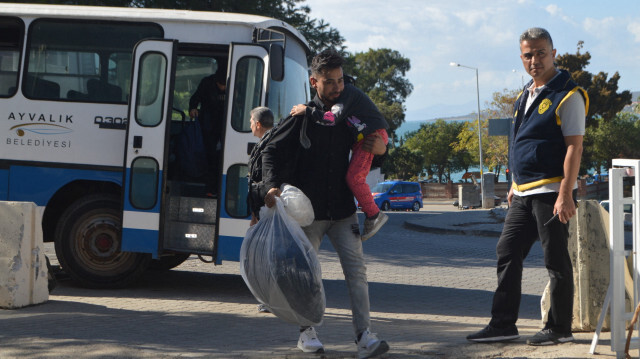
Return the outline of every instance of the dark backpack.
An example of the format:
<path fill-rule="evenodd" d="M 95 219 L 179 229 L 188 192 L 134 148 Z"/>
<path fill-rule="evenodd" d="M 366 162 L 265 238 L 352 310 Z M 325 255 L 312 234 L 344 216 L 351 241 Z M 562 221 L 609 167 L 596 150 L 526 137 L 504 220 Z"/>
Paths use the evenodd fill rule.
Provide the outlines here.
<path fill-rule="evenodd" d="M 181 133 L 176 137 L 176 147 L 175 151 L 179 166 L 180 172 L 191 178 L 197 178 L 201 177 L 205 174 L 207 167 L 207 160 L 202 130 L 199 121 L 197 119 L 189 121 L 184 121 Z"/>

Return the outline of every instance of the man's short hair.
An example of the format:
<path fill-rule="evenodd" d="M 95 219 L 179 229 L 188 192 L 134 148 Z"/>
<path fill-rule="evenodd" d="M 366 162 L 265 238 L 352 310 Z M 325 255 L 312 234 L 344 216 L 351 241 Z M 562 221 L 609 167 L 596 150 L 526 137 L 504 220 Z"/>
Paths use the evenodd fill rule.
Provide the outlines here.
<path fill-rule="evenodd" d="M 252 111 L 251 109 L 250 115 L 264 127 L 267 128 L 272 128 L 274 125 L 274 116 L 272 111 L 267 107 L 262 106 L 254 108 Z"/>
<path fill-rule="evenodd" d="M 548 31 L 542 28 L 533 27 L 526 30 L 521 34 L 520 39 L 520 45 L 524 41 L 538 40 L 541 39 L 547 40 L 550 44 L 553 50 L 553 42 L 551 37 Z"/>
<path fill-rule="evenodd" d="M 341 54 L 336 50 L 332 48 L 329 48 L 324 50 L 318 54 L 312 59 L 310 67 L 311 73 L 312 76 L 316 75 L 320 75 L 324 74 L 328 70 L 332 70 L 337 68 L 342 67 L 345 61 Z"/>

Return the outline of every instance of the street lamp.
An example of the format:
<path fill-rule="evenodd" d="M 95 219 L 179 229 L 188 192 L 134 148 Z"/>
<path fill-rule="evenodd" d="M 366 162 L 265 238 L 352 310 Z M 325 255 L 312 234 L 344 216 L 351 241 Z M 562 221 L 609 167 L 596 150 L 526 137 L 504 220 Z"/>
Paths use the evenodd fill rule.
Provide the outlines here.
<path fill-rule="evenodd" d="M 478 109 L 477 116 L 478 131 L 479 145 L 479 159 L 481 179 L 481 190 L 482 208 L 485 208 L 484 189 L 483 168 L 482 143 L 482 138 L 480 114 L 480 105 L 479 88 L 479 84 L 478 69 L 476 68 L 463 65 L 451 61 L 450 66 L 458 67 L 462 67 L 470 69 L 475 70 L 476 76 L 477 101 L 477 111 Z"/>

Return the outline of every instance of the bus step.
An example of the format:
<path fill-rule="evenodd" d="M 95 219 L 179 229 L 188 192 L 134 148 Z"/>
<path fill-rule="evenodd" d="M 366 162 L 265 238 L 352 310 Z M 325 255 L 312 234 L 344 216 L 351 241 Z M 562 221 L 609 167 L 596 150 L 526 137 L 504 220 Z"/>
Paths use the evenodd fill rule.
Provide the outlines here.
<path fill-rule="evenodd" d="M 171 221 L 195 223 L 198 224 L 207 224 L 216 225 L 217 199 L 213 198 L 178 197 L 170 197 L 170 209 L 169 218 Z"/>
<path fill-rule="evenodd" d="M 216 228 L 215 225 L 200 224 L 194 223 L 178 222 L 172 221 L 168 227 L 168 235 L 165 239 L 163 246 L 165 250 L 173 250 L 194 253 L 213 253 L 215 232 Z"/>

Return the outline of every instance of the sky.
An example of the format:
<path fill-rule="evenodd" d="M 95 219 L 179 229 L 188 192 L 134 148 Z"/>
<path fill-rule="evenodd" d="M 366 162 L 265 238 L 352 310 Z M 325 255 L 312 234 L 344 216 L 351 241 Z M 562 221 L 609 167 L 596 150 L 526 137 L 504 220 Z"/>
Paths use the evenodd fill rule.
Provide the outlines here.
<path fill-rule="evenodd" d="M 304 4 L 311 8 L 310 17 L 326 21 L 345 38 L 346 50 L 350 52 L 365 52 L 371 49 L 389 48 L 397 51 L 411 62 L 411 70 L 405 75 L 415 88 L 406 101 L 406 121 L 419 121 L 477 113 L 477 94 L 479 93 L 481 111 L 485 108 L 495 92 L 522 87 L 530 78 L 524 69 L 520 58 L 519 35 L 529 27 L 543 27 L 550 32 L 558 55 L 576 52 L 579 40 L 584 42 L 582 53 L 589 51 L 592 60 L 586 70 L 594 74 L 605 71 L 610 77 L 617 71 L 620 75 L 619 90 L 640 91 L 640 0 L 566 0 L 562 1 L 506 0 L 307 0 Z M 476 89 L 475 69 L 449 66 L 451 62 L 478 69 L 479 92 Z"/>

